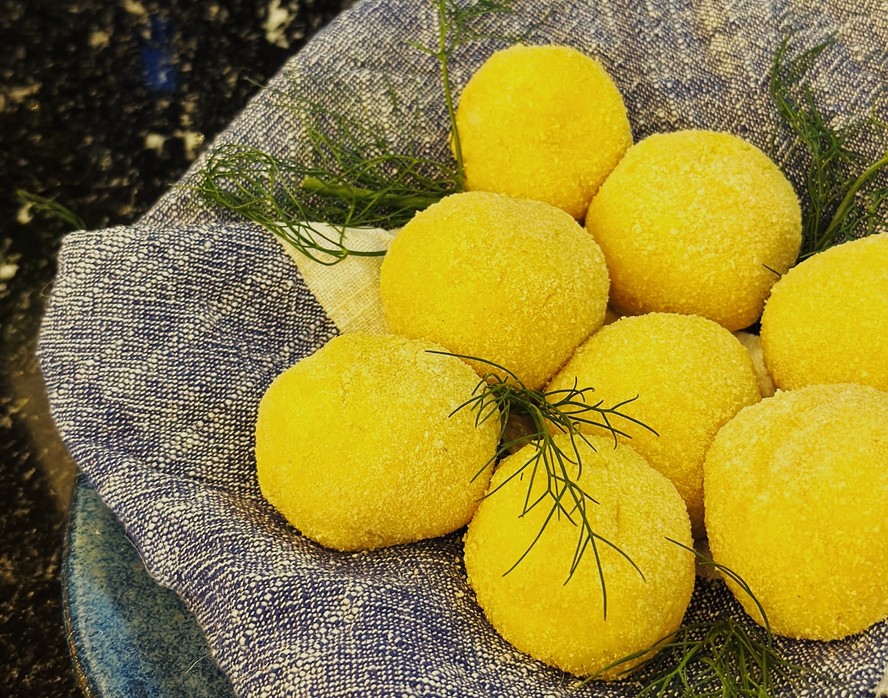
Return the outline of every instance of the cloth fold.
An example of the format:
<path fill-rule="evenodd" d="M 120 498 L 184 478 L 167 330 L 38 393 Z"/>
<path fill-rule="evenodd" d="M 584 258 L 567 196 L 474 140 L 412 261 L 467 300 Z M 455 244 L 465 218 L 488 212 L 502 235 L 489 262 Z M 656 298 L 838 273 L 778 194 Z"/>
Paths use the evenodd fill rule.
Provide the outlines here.
<path fill-rule="evenodd" d="M 576 686 L 577 680 L 512 650 L 487 624 L 466 583 L 459 535 L 363 554 L 332 553 L 296 535 L 260 496 L 254 472 L 252 430 L 259 398 L 276 375 L 341 331 L 310 289 L 294 264 L 268 232 L 207 206 L 191 189 L 203 160 L 136 225 L 69 235 L 60 251 L 58 276 L 40 338 L 39 355 L 55 420 L 70 453 L 123 523 L 156 580 L 178 592 L 206 632 L 211 649 L 239 696 L 463 696 L 631 696 L 631 684 Z M 834 58 L 813 74 L 816 97 L 840 119 L 864 115 L 883 87 L 888 18 L 880 2 L 829 0 L 606 2 L 517 2 L 515 14 L 483 17 L 477 27 L 485 37 L 507 36 L 529 28 L 528 43 L 566 43 L 604 61 L 625 97 L 636 140 L 655 132 L 691 127 L 731 131 L 766 149 L 777 120 L 766 94 L 767 69 L 783 35 L 791 35 L 794 47 L 810 47 L 835 34 Z M 427 156 L 447 157 L 447 125 L 435 63 L 407 43 L 434 40 L 435 10 L 428 0 L 366 0 L 339 17 L 293 58 L 216 142 L 251 144 L 279 155 L 302 157 L 308 152 L 303 126 L 281 103 L 296 96 L 375 125 L 400 148 L 414 147 Z M 779 642 L 790 660 L 820 669 L 835 680 L 785 695 L 872 696 L 888 659 L 888 624 L 837 643 Z M 457 93 L 475 69 L 503 42 L 490 37 L 458 49 L 452 74 Z M 723 585 L 699 582 L 691 615 L 699 619 L 734 606 Z M 860 143 L 872 159 L 886 144 Z M 777 158 L 789 147 L 779 141 Z"/>

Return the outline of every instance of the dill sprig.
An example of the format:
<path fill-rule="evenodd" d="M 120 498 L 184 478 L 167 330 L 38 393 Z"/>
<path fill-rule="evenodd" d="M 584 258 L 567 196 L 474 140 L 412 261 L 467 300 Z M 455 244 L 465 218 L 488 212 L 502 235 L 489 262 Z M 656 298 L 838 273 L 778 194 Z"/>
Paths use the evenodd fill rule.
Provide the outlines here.
<path fill-rule="evenodd" d="M 727 698 L 770 698 L 779 687 L 814 674 L 810 669 L 792 663 L 783 658 L 775 643 L 766 612 L 745 580 L 736 572 L 694 549 L 667 537 L 669 541 L 694 554 L 701 566 L 714 568 L 723 576 L 734 582 L 751 600 L 762 618 L 762 626 L 756 625 L 749 619 L 740 620 L 723 611 L 712 619 L 684 624 L 673 634 L 666 636 L 650 647 L 628 655 L 607 666 L 585 681 L 591 681 L 604 673 L 625 664 L 630 666 L 622 675 L 637 674 L 641 685 L 636 695 L 658 697 L 681 696 L 690 698 L 716 696 Z"/>
<path fill-rule="evenodd" d="M 534 444 L 537 448 L 521 467 L 484 496 L 490 497 L 512 481 L 528 479 L 521 517 L 540 506 L 550 507 L 540 529 L 526 550 L 504 574 L 508 574 L 522 562 L 540 539 L 550 522 L 564 518 L 577 528 L 577 540 L 565 585 L 569 582 L 587 552 L 591 549 L 597 568 L 603 603 L 603 615 L 607 618 L 607 587 L 600 555 L 602 546 L 613 549 L 644 578 L 643 572 L 625 551 L 595 530 L 588 513 L 589 507 L 599 502 L 578 483 L 582 473 L 582 461 L 577 447 L 580 441 L 595 449 L 580 429 L 585 425 L 606 429 L 613 436 L 615 448 L 618 436 L 629 437 L 618 425 L 623 421 L 657 432 L 623 411 L 625 407 L 636 400 L 638 395 L 607 408 L 601 400 L 591 401 L 592 387 L 579 388 L 576 383 L 571 388 L 545 392 L 528 389 L 516 374 L 499 364 L 472 356 L 430 351 L 484 364 L 493 369 L 484 374 L 469 399 L 452 412 L 467 408 L 474 410 L 476 425 L 495 417 L 500 420 L 500 444 L 495 454 L 476 474 L 476 478 L 507 454 L 528 444 Z M 514 413 L 526 417 L 531 426 L 528 433 L 506 439 L 506 426 Z M 565 450 L 553 438 L 557 433 L 569 435 L 570 448 Z M 536 497 L 534 483 L 545 477 L 545 490 Z"/>
<path fill-rule="evenodd" d="M 386 250 L 362 251 L 347 246 L 347 229 L 370 227 L 393 229 L 404 225 L 414 214 L 450 194 L 464 190 L 462 155 L 455 123 L 455 106 L 449 63 L 456 48 L 483 36 L 474 29 L 474 22 L 483 14 L 509 11 L 508 0 L 482 0 L 463 6 L 453 0 L 435 0 L 438 16 L 438 30 L 435 45 L 412 44 L 421 51 L 434 57 L 439 63 L 443 94 L 454 144 L 454 162 L 441 162 L 409 152 L 397 152 L 368 119 L 328 113 L 317 105 L 299 101 L 286 105 L 305 125 L 309 155 L 303 160 L 291 160 L 245 145 L 224 145 L 211 152 L 194 188 L 209 202 L 264 227 L 306 256 L 322 264 L 333 265 L 347 256 L 383 256 Z"/>
<path fill-rule="evenodd" d="M 20 202 L 25 204 L 33 211 L 52 218 L 56 218 L 64 222 L 76 230 L 85 230 L 87 226 L 83 220 L 70 209 L 53 199 L 48 198 L 20 189 L 15 189 L 15 196 Z"/>
<path fill-rule="evenodd" d="M 213 149 L 195 187 L 207 200 L 263 227 L 287 242 L 304 255 L 322 264 L 334 264 L 347 256 L 382 256 L 386 250 L 360 251 L 346 246 L 345 238 L 348 228 L 377 227 L 389 229 L 400 227 L 415 214 L 454 190 L 454 182 L 446 167 L 428 159 L 385 152 L 379 141 L 358 139 L 357 126 L 342 119 L 338 122 L 342 129 L 325 132 L 314 126 L 308 128 L 308 139 L 316 159 L 326 164 L 308 164 L 277 156 L 250 146 L 232 144 Z"/>
<path fill-rule="evenodd" d="M 626 657 L 620 663 L 639 659 L 657 649 L 659 653 L 635 668 L 646 675 L 636 696 L 664 698 L 668 696 L 696 697 L 721 696 L 725 698 L 771 698 L 779 685 L 800 677 L 808 671 L 785 660 L 770 640 L 770 636 L 760 627 L 739 621 L 729 615 L 723 614 L 713 620 L 684 624 L 674 635 L 651 648 Z"/>
<path fill-rule="evenodd" d="M 464 189 L 465 176 L 461 144 L 456 122 L 456 112 L 450 73 L 450 62 L 456 50 L 466 44 L 489 36 L 477 30 L 477 20 L 484 15 L 513 13 L 511 0 L 480 0 L 464 5 L 454 0 L 435 0 L 438 23 L 438 30 L 435 44 L 424 44 L 417 42 L 411 42 L 412 46 L 421 52 L 433 57 L 438 62 L 444 99 L 450 126 L 451 143 L 456 163 L 457 186 L 460 191 Z"/>
<path fill-rule="evenodd" d="M 822 54 L 835 43 L 830 39 L 791 58 L 788 39 L 784 39 L 774 56 L 769 77 L 769 91 L 785 128 L 790 130 L 794 141 L 789 156 L 801 147 L 806 153 L 807 164 L 803 197 L 803 239 L 800 259 L 804 259 L 841 241 L 870 234 L 882 227 L 888 215 L 888 187 L 875 184 L 876 178 L 888 167 L 888 150 L 872 163 L 854 150 L 852 144 L 869 127 L 868 140 L 875 140 L 880 133 L 883 141 L 888 125 L 873 116 L 842 126 L 834 126 L 822 113 L 815 99 L 808 75 Z"/>

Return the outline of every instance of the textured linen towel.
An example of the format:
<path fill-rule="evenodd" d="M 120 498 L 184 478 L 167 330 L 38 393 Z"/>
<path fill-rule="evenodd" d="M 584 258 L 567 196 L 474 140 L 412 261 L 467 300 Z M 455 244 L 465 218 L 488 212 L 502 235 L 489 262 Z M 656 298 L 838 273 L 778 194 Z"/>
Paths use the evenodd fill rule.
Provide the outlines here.
<path fill-rule="evenodd" d="M 252 430 L 259 399 L 275 375 L 321 346 L 362 313 L 334 290 L 312 295 L 304 277 L 270 234 L 202 204 L 187 187 L 200 163 L 136 225 L 72 234 L 66 239 L 39 349 L 55 419 L 73 457 L 122 521 L 156 580 L 176 591 L 197 616 L 217 660 L 241 696 L 433 696 L 490 698 L 494 696 L 633 696 L 632 684 L 574 686 L 577 680 L 511 649 L 487 624 L 466 583 L 459 535 L 363 554 L 332 553 L 300 537 L 261 499 L 254 472 Z M 817 98 L 839 120 L 866 114 L 884 88 L 888 17 L 883 0 L 656 0 L 649 0 L 518 2 L 516 15 L 481 19 L 483 33 L 502 36 L 531 28 L 527 43 L 566 43 L 603 61 L 625 97 L 636 141 L 653 133 L 693 127 L 730 131 L 766 149 L 776 121 L 765 87 L 769 63 L 784 34 L 798 47 L 811 47 L 833 33 L 838 41 L 814 76 Z M 366 0 L 342 15 L 293 58 L 216 142 L 250 144 L 281 155 L 299 156 L 306 151 L 305 132 L 294 115 L 280 106 L 281 95 L 302 97 L 377 124 L 395 143 L 418 142 L 424 155 L 447 157 L 447 126 L 435 63 L 406 44 L 435 39 L 436 13 L 428 0 Z M 836 643 L 780 642 L 787 656 L 834 677 L 799 694 L 789 687 L 785 695 L 873 696 L 888 657 L 888 624 L 881 623 L 863 633 Z M 488 38 L 458 50 L 452 74 L 457 92 L 500 42 Z M 691 614 L 700 619 L 732 603 L 721 584 L 699 582 Z M 391 91 L 416 109 L 413 123 L 392 116 Z M 885 143 L 860 143 L 871 159 L 885 150 Z M 373 295 L 372 272 L 361 288 Z"/>

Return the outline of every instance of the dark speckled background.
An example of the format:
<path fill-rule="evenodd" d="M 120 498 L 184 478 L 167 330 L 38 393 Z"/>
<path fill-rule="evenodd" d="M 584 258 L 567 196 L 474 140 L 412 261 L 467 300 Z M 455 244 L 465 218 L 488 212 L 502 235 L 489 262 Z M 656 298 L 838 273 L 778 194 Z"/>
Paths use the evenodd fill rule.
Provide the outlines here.
<path fill-rule="evenodd" d="M 313 33 L 350 1 L 346 0 L 236 0 L 175 3 L 171 0 L 0 0 L 0 315 L 2 366 L 0 373 L 0 696 L 80 696 L 65 638 L 59 577 L 64 531 L 76 467 L 66 455 L 49 418 L 34 351 L 43 306 L 55 272 L 55 253 L 68 225 L 30 212 L 13 195 L 17 188 L 55 199 L 77 213 L 91 229 L 136 220 L 185 170 L 206 141 L 222 130 L 257 88 Z"/>

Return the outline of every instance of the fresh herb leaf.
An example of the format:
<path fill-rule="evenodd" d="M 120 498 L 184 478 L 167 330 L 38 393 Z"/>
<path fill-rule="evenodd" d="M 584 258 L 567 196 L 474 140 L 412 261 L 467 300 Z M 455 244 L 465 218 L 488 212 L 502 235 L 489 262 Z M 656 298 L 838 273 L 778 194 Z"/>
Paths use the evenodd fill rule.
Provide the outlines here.
<path fill-rule="evenodd" d="M 884 183 L 884 173 L 888 164 L 888 151 L 871 163 L 853 148 L 853 142 L 866 132 L 869 141 L 884 143 L 888 125 L 873 116 L 842 126 L 836 126 L 822 112 L 816 101 L 808 76 L 818 60 L 835 42 L 830 40 L 790 57 L 788 39 L 784 39 L 774 57 L 769 76 L 769 90 L 782 121 L 781 131 L 789 130 L 793 139 L 790 156 L 800 148 L 805 151 L 807 164 L 802 202 L 803 206 L 803 238 L 800 259 L 804 259 L 844 240 L 865 236 L 884 228 L 888 215 L 888 187 Z"/>
<path fill-rule="evenodd" d="M 742 698 L 770 698 L 779 687 L 791 686 L 816 674 L 810 669 L 787 661 L 781 654 L 771 630 L 765 611 L 744 579 L 737 573 L 707 556 L 670 538 L 666 539 L 694 554 L 701 566 L 714 568 L 724 577 L 731 579 L 753 602 L 762 618 L 762 626 L 755 625 L 750 618 L 738 619 L 725 610 L 712 619 L 684 624 L 673 634 L 663 638 L 652 646 L 621 658 L 588 678 L 587 682 L 623 665 L 630 665 L 622 675 L 634 674 L 640 686 L 636 695 L 663 698 L 668 696 Z"/>
<path fill-rule="evenodd" d="M 29 206 L 31 210 L 44 215 L 61 220 L 77 230 L 85 230 L 87 226 L 81 218 L 68 208 L 54 200 L 20 189 L 16 189 L 15 194 L 16 198 L 21 202 Z"/>
<path fill-rule="evenodd" d="M 600 401 L 592 401 L 588 396 L 594 389 L 577 387 L 547 392 L 531 390 L 511 371 L 493 362 L 465 355 L 432 351 L 487 365 L 492 369 L 481 378 L 470 399 L 455 409 L 454 413 L 467 407 L 475 412 L 476 425 L 495 417 L 501 420 L 500 445 L 495 455 L 477 473 L 476 478 L 503 457 L 528 444 L 534 444 L 536 449 L 526 462 L 512 475 L 486 494 L 488 498 L 511 482 L 526 479 L 527 487 L 522 516 L 540 505 L 550 507 L 542 527 L 526 550 L 506 573 L 512 572 L 530 552 L 551 522 L 563 517 L 577 528 L 577 541 L 565 584 L 569 582 L 587 552 L 591 550 L 597 566 L 603 602 L 603 615 L 607 618 L 607 587 L 600 556 L 600 546 L 609 547 L 618 553 L 644 578 L 644 574 L 625 551 L 596 531 L 587 513 L 588 508 L 599 503 L 578 482 L 582 474 L 582 463 L 578 448 L 580 440 L 595 449 L 579 428 L 583 426 L 594 426 L 610 431 L 616 448 L 618 436 L 629 437 L 619 426 L 621 421 L 641 426 L 656 434 L 654 430 L 625 412 L 624 408 L 636 400 L 637 396 L 607 407 Z M 513 413 L 526 417 L 531 425 L 528 433 L 505 439 L 507 425 Z M 553 437 L 552 428 L 570 437 L 570 450 L 562 449 Z M 534 484 L 539 478 L 545 478 L 546 488 L 542 495 L 534 498 Z"/>
<path fill-rule="evenodd" d="M 435 46 L 413 45 L 439 61 L 443 93 L 454 141 L 455 162 L 443 163 L 411 153 L 398 152 L 365 121 L 327 113 L 316 105 L 298 102 L 287 106 L 306 126 L 310 154 L 304 162 L 282 158 L 246 145 L 228 145 L 213 149 L 195 187 L 207 201 L 266 228 L 306 256 L 322 264 L 333 265 L 349 255 L 382 256 L 386 250 L 366 252 L 347 247 L 345 237 L 348 228 L 375 227 L 390 229 L 404 225 L 414 214 L 450 194 L 463 191 L 464 177 L 461 150 L 455 124 L 455 105 L 448 63 L 457 47 L 481 37 L 473 23 L 483 14 L 509 11 L 508 1 L 482 0 L 463 6 L 452 0 L 435 0 L 439 24 Z"/>
<path fill-rule="evenodd" d="M 358 141 L 356 132 L 342 120 L 340 131 L 324 132 L 315 127 L 309 127 L 309 140 L 316 157 L 334 165 L 307 165 L 243 145 L 226 145 L 213 150 L 195 187 L 206 200 L 264 227 L 310 258 L 322 264 L 334 264 L 347 256 L 382 256 L 385 250 L 367 252 L 348 248 L 345 243 L 346 229 L 366 227 L 396 228 L 402 226 L 415 214 L 454 190 L 453 178 L 446 168 L 430 160 L 382 151 L 378 142 Z"/>
<path fill-rule="evenodd" d="M 435 58 L 439 66 L 444 99 L 450 125 L 451 142 L 456 164 L 456 178 L 458 190 L 464 190 L 465 176 L 462 151 L 459 134 L 456 123 L 456 112 L 450 73 L 450 62 L 456 50 L 465 44 L 485 38 L 494 38 L 477 30 L 477 20 L 485 15 L 496 14 L 509 14 L 513 12 L 511 0 L 480 0 L 464 5 L 454 0 L 435 0 L 438 19 L 438 28 L 437 41 L 433 46 L 416 42 L 410 43 L 413 47 L 426 54 Z"/>

